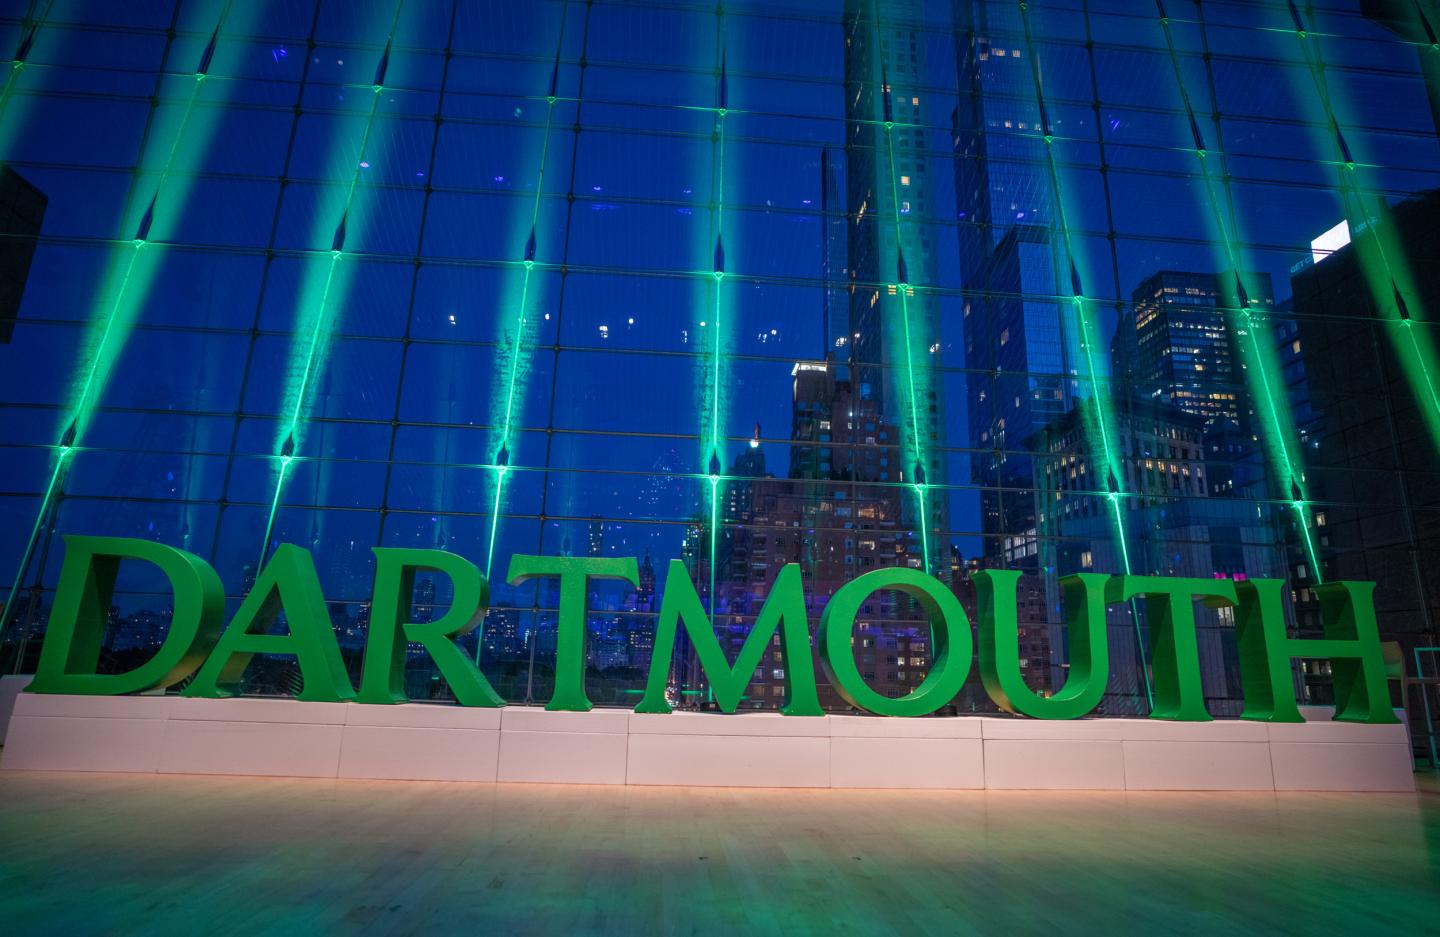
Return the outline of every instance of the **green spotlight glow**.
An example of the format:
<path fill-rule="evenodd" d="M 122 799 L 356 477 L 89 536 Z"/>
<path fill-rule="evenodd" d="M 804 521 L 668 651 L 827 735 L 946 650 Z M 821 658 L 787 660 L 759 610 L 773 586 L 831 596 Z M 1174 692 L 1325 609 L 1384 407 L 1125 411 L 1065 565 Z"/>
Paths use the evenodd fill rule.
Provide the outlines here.
<path fill-rule="evenodd" d="M 40 15 L 32 20 L 27 18 L 21 22 L 22 35 L 0 87 L 0 121 L 4 120 L 18 85 L 21 73 L 27 68 L 37 35 L 47 22 L 55 0 L 46 0 Z M 10 129 L 0 140 L 7 150 L 15 131 Z"/>
<path fill-rule="evenodd" d="M 719 488 L 721 481 L 720 476 L 713 475 L 709 477 L 710 491 L 710 517 L 709 544 L 710 552 L 709 575 L 709 610 L 713 621 L 717 608 L 716 594 L 715 590 L 716 580 Z"/>
<path fill-rule="evenodd" d="M 145 248 L 164 236 L 183 212 L 191 183 L 189 175 L 177 171 L 177 164 L 196 159 L 209 143 L 213 129 L 213 115 L 206 115 L 201 133 L 192 133 L 197 101 L 217 45 L 229 19 L 233 0 L 225 0 L 211 35 L 194 72 L 177 124 L 172 129 L 159 119 L 146 135 L 132 171 L 131 197 L 139 193 L 146 159 L 154 142 L 168 140 L 169 145 L 148 199 L 133 199 L 132 209 L 123 221 L 121 246 L 113 258 L 90 330 L 93 338 L 86 344 L 61 421 L 64 430 L 56 447 L 56 462 L 42 496 L 39 512 L 24 546 L 5 609 L 0 614 L 0 633 L 31 561 L 50 508 L 63 493 L 65 469 L 73 449 L 80 443 L 96 412 L 100 398 L 148 294 L 158 267 Z M 52 4 L 47 3 L 43 14 L 29 28 L 18 49 L 0 99 L 10 101 L 18 72 L 28 56 L 36 33 L 50 13 Z"/>
<path fill-rule="evenodd" d="M 1278 484 L 1297 494 L 1304 491 L 1306 476 L 1297 435 L 1275 353 L 1275 342 L 1266 325 L 1255 320 L 1245 288 L 1241 257 L 1243 240 L 1233 208 L 1235 204 L 1222 136 L 1216 130 L 1216 152 L 1222 164 L 1219 174 L 1212 172 L 1208 149 L 1184 74 L 1162 0 L 1157 0 L 1160 24 L 1178 90 L 1190 128 L 1198 172 L 1203 182 L 1212 225 L 1211 243 L 1217 248 L 1226 272 L 1219 280 L 1227 327 L 1242 355 L 1248 388 L 1253 399 L 1260 402 L 1259 420 L 1265 452 Z M 1304 494 L 1289 501 L 1316 581 L 1324 581 Z"/>
<path fill-rule="evenodd" d="M 698 435 L 701 445 L 701 459 L 709 486 L 709 534 L 708 538 L 709 604 L 712 618 L 718 609 L 716 590 L 721 499 L 725 482 L 725 426 L 727 370 L 725 347 L 728 325 L 725 282 L 727 265 L 724 241 L 726 116 L 730 111 L 724 5 L 715 7 L 715 104 L 711 108 L 690 108 L 712 113 L 710 222 L 705 250 L 710 255 L 708 275 L 700 274 L 699 288 L 708 292 L 708 315 L 699 325 L 709 337 L 707 373 L 701 374 L 698 390 L 703 416 Z"/>
<path fill-rule="evenodd" d="M 896 253 L 894 260 L 894 282 L 887 284 L 887 292 L 893 290 L 897 297 L 900 311 L 897 344 L 903 351 L 900 362 L 903 381 L 903 409 L 908 418 L 903 424 L 901 459 L 911 476 L 910 485 L 917 502 L 917 524 L 920 534 L 923 568 L 928 574 L 933 568 L 929 534 L 930 514 L 927 493 L 929 486 L 925 471 L 930 454 L 926 445 L 927 433 L 921 417 L 921 398 L 928 393 L 927 374 L 917 374 L 915 351 L 917 346 L 928 347 L 928 336 L 915 334 L 924 326 L 914 323 L 909 300 L 915 290 L 905 256 L 906 232 L 902 218 L 900 191 L 900 174 L 897 167 L 894 133 L 898 126 L 901 130 L 911 129 L 913 125 L 894 120 L 892 89 L 890 84 L 879 0 L 875 0 L 872 9 L 874 38 L 880 71 L 881 121 L 878 126 L 883 130 L 890 192 L 889 214 L 892 219 Z M 912 249 L 912 259 L 918 253 Z"/>
<path fill-rule="evenodd" d="M 285 454 L 278 459 L 277 480 L 274 487 L 265 527 L 265 537 L 262 542 L 256 566 L 257 575 L 267 556 L 270 537 L 273 530 L 274 520 L 277 512 L 286 474 L 293 457 Z"/>
<path fill-rule="evenodd" d="M 511 462 L 510 446 L 515 428 L 516 401 L 524 395 L 523 378 L 527 361 L 527 335 L 538 329 L 538 324 L 530 321 L 529 308 L 537 245 L 539 216 L 545 189 L 545 177 L 556 107 L 560 58 L 563 46 L 569 6 L 567 2 L 562 5 L 554 59 L 546 100 L 546 116 L 528 227 L 519 265 L 521 282 L 509 342 L 503 353 L 508 356 L 508 367 L 504 368 L 503 409 L 491 420 L 499 429 L 498 445 L 492 456 L 496 487 L 493 504 L 485 569 L 488 578 L 493 567 L 504 492 Z M 477 641 L 477 660 L 483 642 Z"/>
<path fill-rule="evenodd" d="M 492 522 L 490 528 L 487 555 L 487 579 L 489 578 L 498 530 L 502 495 L 505 477 L 508 470 L 505 465 L 495 465 L 494 469 L 495 475 L 495 492 L 492 507 Z"/>
<path fill-rule="evenodd" d="M 1107 473 L 1107 497 L 1115 505 L 1125 494 L 1122 480 L 1126 475 L 1112 443 L 1113 435 L 1104 372 L 1094 358 L 1098 341 L 1078 273 L 1079 264 L 1068 221 L 1065 196 L 1058 163 L 1053 147 L 1054 139 L 1047 113 L 1038 59 L 1035 53 L 1028 4 L 1022 0 L 1019 4 L 1026 51 L 1038 107 L 1048 173 L 1055 200 L 1056 217 L 1061 243 L 1052 242 L 1055 251 L 1057 282 L 1067 264 L 1071 274 L 1070 301 L 1080 329 L 1080 345 L 1084 370 L 1084 381 L 1091 389 L 1089 425 L 1087 431 L 1099 445 L 1100 455 Z M 1115 530 L 1126 572 L 1131 572 L 1125 530 L 1117 508 Z M 1063 243 L 1063 256 L 1059 250 Z"/>
<path fill-rule="evenodd" d="M 1303 16 L 1292 0 L 1287 0 L 1295 38 L 1308 71 L 1337 159 L 1340 194 L 1358 260 L 1378 316 L 1397 327 L 1384 330 L 1407 381 L 1416 396 L 1433 444 L 1440 450 L 1440 397 L 1436 385 L 1436 375 L 1440 370 L 1440 352 L 1431 333 L 1417 334 L 1410 322 L 1427 320 L 1403 246 L 1398 241 L 1392 226 L 1386 223 L 1387 208 L 1381 199 L 1378 219 L 1372 218 L 1359 177 L 1359 168 L 1371 165 L 1357 157 L 1343 130 L 1335 95 L 1326 80 L 1326 69 L 1314 33 L 1309 31 Z"/>
<path fill-rule="evenodd" d="M 1027 1 L 1018 3 L 1025 47 L 1038 108 L 1047 167 L 1055 202 L 1056 218 L 1064 249 L 1063 259 L 1058 245 L 1052 237 L 1057 283 L 1061 281 L 1061 272 L 1067 262 L 1070 275 L 1070 297 L 1080 331 L 1080 343 L 1085 373 L 1082 377 L 1092 390 L 1086 432 L 1088 438 L 1099 445 L 1099 453 L 1106 469 L 1106 501 L 1110 504 L 1116 541 L 1119 547 L 1123 571 L 1128 575 L 1132 570 L 1123 507 L 1125 471 L 1112 443 L 1111 416 L 1104 374 L 1095 361 L 1094 352 L 1097 342 L 1094 324 L 1089 314 L 1079 271 L 1080 267 L 1067 216 L 1065 194 L 1054 146 L 1054 136 L 1048 115 Z M 1145 645 L 1133 604 L 1132 614 L 1137 640 L 1136 646 L 1147 699 L 1153 710 L 1154 698 Z"/>
<path fill-rule="evenodd" d="M 330 249 L 323 265 L 317 290 L 312 275 L 302 290 L 295 331 L 296 339 L 308 334 L 308 341 L 298 341 L 292 346 L 289 373 L 293 376 L 283 396 L 273 459 L 277 465 L 270 509 L 262 538 L 260 558 L 263 564 L 273 532 L 274 524 L 288 474 L 289 461 L 300 451 L 313 382 L 323 367 L 323 361 L 335 324 L 337 309 L 348 285 L 347 273 L 340 264 L 346 257 L 346 239 L 358 224 L 356 195 L 369 152 L 381 95 L 384 90 L 392 44 L 405 2 L 397 0 L 375 76 L 369 88 L 370 97 L 358 148 L 349 166 L 349 180 L 333 227 L 318 228 L 317 238 L 329 235 Z M 318 293 L 313 304 L 308 298 Z"/>

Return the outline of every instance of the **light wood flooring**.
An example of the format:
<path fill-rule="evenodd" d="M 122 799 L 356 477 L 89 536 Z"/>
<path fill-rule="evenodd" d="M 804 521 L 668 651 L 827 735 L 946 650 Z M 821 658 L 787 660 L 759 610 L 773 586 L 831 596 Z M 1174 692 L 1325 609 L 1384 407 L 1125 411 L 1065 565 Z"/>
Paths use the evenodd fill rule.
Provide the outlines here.
<path fill-rule="evenodd" d="M 1440 786 L 1426 782 L 1415 795 L 865 792 L 451 784 L 8 772 L 0 775 L 0 934 L 568 934 L 879 934 L 1440 933 Z"/>

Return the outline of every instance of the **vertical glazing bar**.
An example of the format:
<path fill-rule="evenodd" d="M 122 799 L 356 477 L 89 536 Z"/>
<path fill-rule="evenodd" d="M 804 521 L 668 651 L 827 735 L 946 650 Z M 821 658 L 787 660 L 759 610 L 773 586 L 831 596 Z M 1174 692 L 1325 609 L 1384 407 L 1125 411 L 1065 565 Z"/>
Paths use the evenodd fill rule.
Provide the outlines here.
<path fill-rule="evenodd" d="M 275 454 L 277 472 L 256 568 L 263 566 L 268 554 L 275 520 L 290 466 L 301 446 L 304 420 L 310 401 L 312 385 L 323 366 L 323 359 L 335 324 L 337 303 L 332 300 L 340 264 L 346 255 L 347 229 L 361 175 L 367 164 L 366 159 L 389 64 L 391 48 L 404 5 L 404 0 L 397 0 L 382 54 L 375 70 L 363 131 L 333 233 L 317 302 L 313 312 L 302 307 L 296 330 L 297 344 L 292 348 L 290 374 L 295 375 L 283 398 L 288 406 L 282 413 Z M 308 342 L 301 337 L 308 333 Z"/>
<path fill-rule="evenodd" d="M 509 362 L 502 394 L 504 403 L 496 421 L 499 431 L 499 442 L 490 467 L 495 475 L 495 488 L 485 565 L 486 577 L 491 576 L 507 478 L 511 470 L 510 446 L 515 428 L 515 412 L 517 400 L 523 398 L 522 365 L 526 355 L 525 338 L 529 324 L 527 315 L 532 276 L 535 270 L 539 215 L 544 195 L 545 176 L 558 92 L 559 69 L 570 3 L 564 2 L 562 9 L 550 79 L 545 99 L 547 107 L 544 132 L 538 164 L 527 237 L 520 254 L 521 284 L 508 347 Z"/>
<path fill-rule="evenodd" d="M 715 53 L 716 103 L 713 109 L 712 144 L 711 225 L 713 300 L 710 317 L 711 337 L 708 395 L 709 451 L 707 466 L 709 487 L 709 585 L 707 601 L 713 623 L 718 609 L 716 589 L 720 516 L 719 503 L 726 483 L 722 399 L 726 387 L 724 282 L 726 267 L 724 243 L 725 119 L 728 112 L 728 82 L 725 37 L 726 22 L 723 4 L 717 4 L 715 11 L 716 46 Z"/>
<path fill-rule="evenodd" d="M 208 74 L 216 44 L 228 18 L 233 0 L 225 0 L 210 39 L 195 67 L 177 128 L 171 136 L 169 148 L 144 210 L 120 248 L 101 294 L 100 311 L 90 326 L 96 337 L 86 351 L 75 380 L 76 388 L 61 415 L 65 426 L 54 448 L 54 464 L 42 496 L 36 519 L 21 552 L 21 560 L 0 615 L 0 636 L 10 614 L 52 506 L 62 498 L 67 465 L 95 414 L 98 400 L 129 335 L 148 290 L 150 277 L 136 274 L 137 263 L 151 239 L 158 207 L 173 216 L 183 208 L 183 191 L 174 199 L 166 198 L 177 158 L 194 115 L 196 102 Z M 155 90 L 127 194 L 127 216 L 132 215 L 142 178 L 146 153 L 155 138 L 151 134 L 174 34 L 174 19 L 156 82 Z M 15 61 L 23 64 L 38 22 L 23 41 Z M 19 67 L 12 67 L 6 86 L 7 94 Z M 172 17 L 179 17 L 178 4 Z"/>
<path fill-rule="evenodd" d="M 1248 365 L 1245 369 L 1251 395 L 1262 404 L 1259 413 L 1267 459 L 1295 517 L 1316 583 L 1324 580 L 1315 542 L 1309 505 L 1304 493 L 1306 482 L 1304 464 L 1274 352 L 1275 343 L 1267 324 L 1254 314 L 1244 280 L 1241 258 L 1244 250 L 1237 217 L 1233 211 L 1234 201 L 1221 129 L 1217 126 L 1213 156 L 1221 162 L 1218 176 L 1211 168 L 1211 149 L 1207 145 L 1184 75 L 1164 0 L 1155 0 L 1166 48 L 1191 134 L 1197 170 L 1202 179 L 1211 221 L 1212 245 L 1220 255 L 1225 271 L 1219 279 L 1227 327 Z"/>
<path fill-rule="evenodd" d="M 22 35 L 10 63 L 10 68 L 6 71 L 3 84 L 0 88 L 0 121 L 3 121 L 18 84 L 20 74 L 26 67 L 38 33 L 46 24 L 56 0 L 45 0 L 43 8 L 38 17 L 27 16 L 22 21 Z M 32 14 L 35 6 L 32 2 L 31 10 Z"/>
<path fill-rule="evenodd" d="M 897 128 L 906 129 L 908 125 L 895 122 L 879 0 L 874 0 L 872 9 L 876 52 L 879 60 L 882 113 L 891 202 L 890 206 L 896 244 L 895 289 L 900 307 L 901 344 L 903 349 L 902 370 L 904 379 L 905 407 L 908 418 L 901 462 L 910 468 L 909 488 L 915 495 L 924 571 L 932 572 L 932 559 L 929 541 L 928 481 L 925 465 L 928 456 L 925 429 L 921 421 L 914 355 L 914 331 L 909 300 L 914 291 L 905 257 L 894 134 Z"/>
<path fill-rule="evenodd" d="M 1380 198 L 1374 218 L 1366 204 L 1366 195 L 1359 178 L 1359 169 L 1368 167 L 1357 159 L 1342 129 L 1327 82 L 1321 53 L 1295 0 L 1286 0 L 1296 41 L 1315 88 L 1317 98 L 1334 147 L 1339 175 L 1339 192 L 1360 263 L 1378 315 L 1394 327 L 1386 330 L 1409 384 L 1416 395 L 1435 446 L 1440 450 L 1440 386 L 1436 386 L 1440 360 L 1434 337 L 1427 329 L 1416 330 L 1415 322 L 1429 322 L 1403 249 L 1386 217 L 1387 207 Z"/>
<path fill-rule="evenodd" d="M 1033 84 L 1048 173 L 1054 199 L 1060 240 L 1051 239 L 1056 260 L 1057 282 L 1061 271 L 1068 269 L 1070 285 L 1069 297 L 1079 326 L 1083 369 L 1082 382 L 1091 388 L 1089 425 L 1085 429 L 1093 447 L 1097 443 L 1105 474 L 1103 496 L 1113 518 L 1115 539 L 1119 548 L 1123 573 L 1130 574 L 1132 567 L 1125 521 L 1123 500 L 1126 496 L 1124 467 L 1115 447 L 1107 378 L 1095 360 L 1095 350 L 1100 343 L 1085 294 L 1067 214 L 1058 161 L 1054 148 L 1055 137 L 1048 115 L 1039 62 L 1033 37 L 1028 1 L 1020 0 L 1019 9 L 1026 55 Z M 1153 707 L 1153 694 L 1144 640 L 1137 615 L 1132 615 L 1135 625 L 1138 651 L 1147 698 Z"/>

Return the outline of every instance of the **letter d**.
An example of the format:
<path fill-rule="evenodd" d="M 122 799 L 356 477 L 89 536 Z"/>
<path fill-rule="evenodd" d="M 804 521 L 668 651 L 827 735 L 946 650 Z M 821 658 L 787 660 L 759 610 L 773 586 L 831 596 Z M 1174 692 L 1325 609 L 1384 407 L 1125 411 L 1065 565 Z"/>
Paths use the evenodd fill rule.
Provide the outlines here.
<path fill-rule="evenodd" d="M 224 589 L 214 569 L 194 554 L 148 540 L 65 535 L 66 554 L 36 674 L 27 692 L 54 694 L 117 695 L 167 687 L 188 676 L 198 668 L 217 641 L 224 613 Z M 101 675 L 96 673 L 105 627 L 121 559 L 141 560 L 158 566 L 169 581 L 173 595 L 173 615 L 169 631 L 152 659 L 125 673 Z"/>

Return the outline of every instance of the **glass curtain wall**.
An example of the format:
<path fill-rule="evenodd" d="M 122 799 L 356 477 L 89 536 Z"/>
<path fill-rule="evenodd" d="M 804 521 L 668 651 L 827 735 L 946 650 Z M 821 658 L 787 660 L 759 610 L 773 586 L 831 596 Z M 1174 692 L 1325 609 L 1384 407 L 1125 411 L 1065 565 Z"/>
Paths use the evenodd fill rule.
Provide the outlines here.
<path fill-rule="evenodd" d="M 905 565 L 939 577 L 974 617 L 976 571 L 1017 569 L 1025 678 L 1042 693 L 1063 685 L 1067 665 L 1060 577 L 1076 572 L 1286 580 L 1285 611 L 1296 634 L 1319 634 L 1317 584 L 1337 579 L 1374 579 L 1382 633 L 1405 649 L 1434 646 L 1440 605 L 1440 236 L 1440 12 L 1432 0 L 782 0 L 775 2 L 324 0 L 313 2 L 15 0 L 0 18 L 0 268 L 0 669 L 31 671 L 70 533 L 148 538 L 194 552 L 216 566 L 234 607 L 280 542 L 311 550 L 349 667 L 359 675 L 376 546 L 449 549 L 490 575 L 493 608 L 464 644 L 504 698 L 543 703 L 553 682 L 558 594 L 552 583 L 505 584 L 512 554 L 636 557 L 638 583 L 595 583 L 589 596 L 586 687 L 597 705 L 634 705 L 647 679 L 661 592 L 673 576 L 690 578 L 732 660 L 783 564 L 800 564 L 813 621 L 838 587 L 871 569 Z M 892 697 L 918 686 L 932 657 L 923 609 L 882 591 L 861 609 L 854 649 L 866 680 Z M 101 666 L 125 670 L 152 652 L 169 624 L 163 579 L 123 568 Z M 1111 607 L 1109 714 L 1145 715 L 1150 706 L 1148 615 L 1140 603 Z M 1206 705 L 1219 717 L 1241 710 L 1232 615 L 1198 610 Z M 669 669 L 675 706 L 711 706 L 705 677 L 682 639 Z M 754 675 L 743 706 L 778 708 L 786 665 L 777 642 Z M 258 657 L 245 676 L 249 692 L 287 694 L 300 680 L 292 660 Z M 413 601 L 421 619 L 444 614 L 451 589 L 443 576 L 419 576 Z M 406 677 L 412 698 L 450 699 L 441 676 L 417 654 Z M 1326 668 L 1305 664 L 1294 676 L 1303 701 L 1330 700 Z M 994 711 L 976 677 L 945 712 Z"/>

